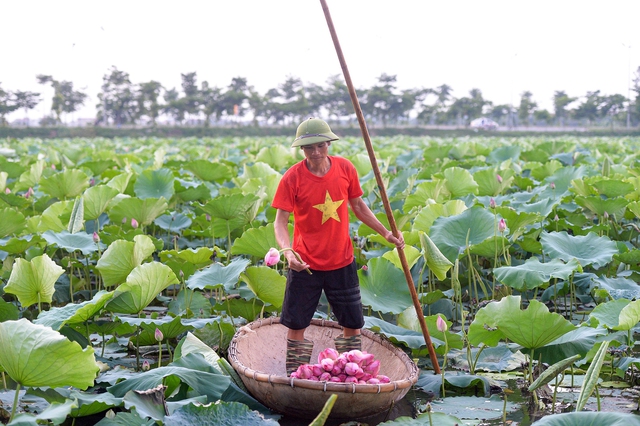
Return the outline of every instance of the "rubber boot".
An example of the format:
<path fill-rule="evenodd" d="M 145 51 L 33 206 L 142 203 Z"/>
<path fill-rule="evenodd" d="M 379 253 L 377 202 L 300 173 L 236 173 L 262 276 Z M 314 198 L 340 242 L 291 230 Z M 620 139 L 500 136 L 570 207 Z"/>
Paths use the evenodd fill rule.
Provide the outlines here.
<path fill-rule="evenodd" d="M 288 339 L 287 337 L 286 364 L 286 370 L 288 375 L 296 371 L 300 365 L 309 364 L 313 348 L 313 342 L 305 339 L 304 341 Z"/>
<path fill-rule="evenodd" d="M 339 354 L 353 350 L 361 350 L 361 335 L 358 334 L 353 336 L 347 337 L 340 336 L 334 339 L 335 345 L 337 350 Z"/>

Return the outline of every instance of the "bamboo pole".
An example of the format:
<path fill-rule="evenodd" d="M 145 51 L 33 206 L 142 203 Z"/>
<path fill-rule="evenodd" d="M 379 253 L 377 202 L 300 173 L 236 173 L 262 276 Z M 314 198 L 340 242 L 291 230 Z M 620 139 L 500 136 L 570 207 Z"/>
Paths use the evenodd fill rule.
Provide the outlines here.
<path fill-rule="evenodd" d="M 377 163 L 375 155 L 364 117 L 347 66 L 327 4 L 325 0 L 320 0 L 328 26 L 344 76 L 348 89 L 349 93 L 361 130 L 375 177 L 391 230 L 394 236 L 398 237 L 399 233 Z M 397 249 L 404 273 L 419 321 L 434 370 L 437 375 L 441 373 L 439 365 L 423 314 L 421 305 L 415 288 L 406 257 L 403 249 Z"/>

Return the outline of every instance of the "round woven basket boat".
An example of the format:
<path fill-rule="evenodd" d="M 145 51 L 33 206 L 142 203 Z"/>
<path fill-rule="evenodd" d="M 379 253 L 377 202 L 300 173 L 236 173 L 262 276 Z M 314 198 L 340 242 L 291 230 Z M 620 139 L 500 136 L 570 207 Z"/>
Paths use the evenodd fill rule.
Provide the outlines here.
<path fill-rule="evenodd" d="M 414 362 L 401 350 L 384 338 L 366 329 L 362 329 L 362 350 L 372 354 L 380 361 L 380 373 L 392 379 L 390 383 L 371 385 L 358 385 L 350 383 L 321 382 L 291 378 L 286 375 L 285 361 L 287 328 L 280 324 L 278 316 L 255 321 L 239 329 L 231 341 L 228 352 L 230 363 L 236 371 L 251 394 L 264 405 L 275 411 L 288 415 L 304 418 L 314 418 L 321 411 L 327 399 L 334 393 L 338 395 L 329 417 L 333 419 L 357 419 L 372 416 L 386 411 L 393 407 L 396 402 L 403 398 L 411 387 L 417 382 L 419 371 Z M 305 338 L 314 342 L 311 363 L 316 363 L 318 354 L 328 347 L 335 348 L 334 339 L 342 334 L 342 328 L 337 322 L 314 319 L 306 331 Z"/>

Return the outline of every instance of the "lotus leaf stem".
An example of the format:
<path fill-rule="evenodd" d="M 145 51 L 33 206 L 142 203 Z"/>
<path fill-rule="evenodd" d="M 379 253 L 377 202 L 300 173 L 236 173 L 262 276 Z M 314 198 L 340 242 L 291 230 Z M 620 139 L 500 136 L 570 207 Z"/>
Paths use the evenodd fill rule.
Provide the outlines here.
<path fill-rule="evenodd" d="M 10 424 L 15 415 L 17 406 L 18 405 L 20 389 L 21 389 L 21 385 L 19 382 L 16 387 L 12 409 L 9 421 Z"/>

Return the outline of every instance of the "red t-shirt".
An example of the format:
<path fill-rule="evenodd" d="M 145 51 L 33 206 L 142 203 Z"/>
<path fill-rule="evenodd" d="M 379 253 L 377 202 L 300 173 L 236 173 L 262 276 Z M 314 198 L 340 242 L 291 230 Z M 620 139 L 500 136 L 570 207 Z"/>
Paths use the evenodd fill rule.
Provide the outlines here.
<path fill-rule="evenodd" d="M 354 255 L 349 229 L 348 200 L 363 195 L 356 169 L 350 161 L 341 157 L 329 156 L 331 167 L 327 174 L 321 177 L 312 174 L 308 169 L 304 160 L 291 167 L 284 175 L 279 184 L 272 204 L 274 208 L 292 212 L 294 216 L 294 232 L 292 248 L 310 265 L 311 269 L 322 270 L 334 270 L 348 265 L 353 261 Z"/>

